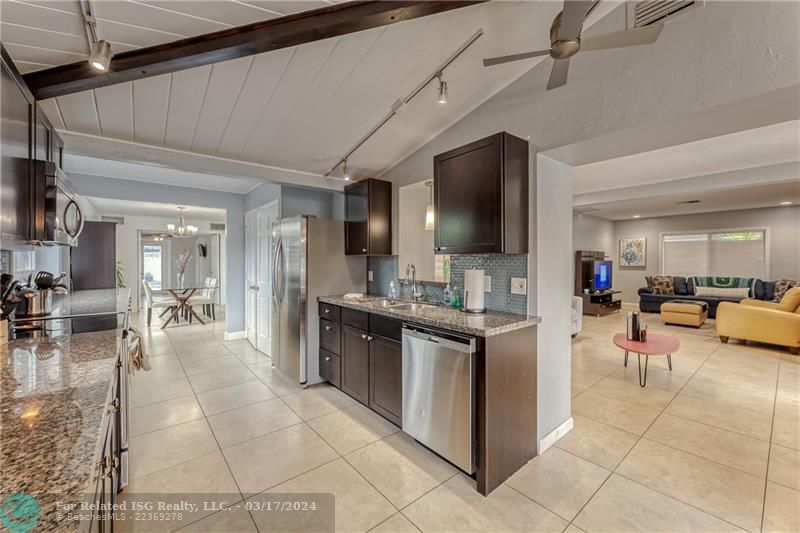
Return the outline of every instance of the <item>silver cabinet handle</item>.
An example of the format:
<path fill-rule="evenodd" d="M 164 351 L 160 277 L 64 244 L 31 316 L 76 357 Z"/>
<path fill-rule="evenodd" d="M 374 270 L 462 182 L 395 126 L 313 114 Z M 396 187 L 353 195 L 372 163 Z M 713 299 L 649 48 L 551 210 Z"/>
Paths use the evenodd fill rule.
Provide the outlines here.
<path fill-rule="evenodd" d="M 327 356 L 325 357 L 325 361 L 330 361 L 331 359 L 331 357 Z"/>
<path fill-rule="evenodd" d="M 373 337 L 371 336 L 367 336 L 367 340 L 370 341 L 374 340 L 373 339 Z"/>
<path fill-rule="evenodd" d="M 325 326 L 325 331 L 331 331 L 332 327 L 331 329 L 331 326 Z"/>
<path fill-rule="evenodd" d="M 330 309 L 329 308 L 325 308 L 324 311 L 325 314 L 329 314 L 330 313 Z"/>
<path fill-rule="evenodd" d="M 362 250 L 362 253 L 366 253 L 367 251 L 366 247 L 365 249 L 364 247 Z"/>
<path fill-rule="evenodd" d="M 367 335 L 366 334 L 362 334 L 361 337 L 363 339 L 367 339 Z"/>

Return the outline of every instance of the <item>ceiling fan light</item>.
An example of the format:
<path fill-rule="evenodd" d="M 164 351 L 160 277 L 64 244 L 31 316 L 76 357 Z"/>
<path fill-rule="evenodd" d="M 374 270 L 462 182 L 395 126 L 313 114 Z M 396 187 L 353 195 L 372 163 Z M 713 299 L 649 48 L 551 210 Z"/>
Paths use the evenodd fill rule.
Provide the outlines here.
<path fill-rule="evenodd" d="M 103 40 L 93 42 L 89 59 L 90 65 L 96 70 L 103 72 L 107 71 L 112 57 L 111 46 L 107 41 Z"/>

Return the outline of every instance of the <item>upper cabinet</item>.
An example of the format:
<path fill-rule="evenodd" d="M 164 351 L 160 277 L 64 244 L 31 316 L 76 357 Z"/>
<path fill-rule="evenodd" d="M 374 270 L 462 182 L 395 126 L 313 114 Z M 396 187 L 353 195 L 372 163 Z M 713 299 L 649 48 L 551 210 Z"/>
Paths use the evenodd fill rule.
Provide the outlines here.
<path fill-rule="evenodd" d="M 345 186 L 346 215 L 346 255 L 390 255 L 392 251 L 392 231 L 391 227 L 392 197 L 392 184 L 386 181 L 370 178 Z"/>
<path fill-rule="evenodd" d="M 528 252 L 528 142 L 504 131 L 434 157 L 434 193 L 435 215 L 434 248 L 436 253 L 447 254 L 490 253 L 523 254 Z"/>

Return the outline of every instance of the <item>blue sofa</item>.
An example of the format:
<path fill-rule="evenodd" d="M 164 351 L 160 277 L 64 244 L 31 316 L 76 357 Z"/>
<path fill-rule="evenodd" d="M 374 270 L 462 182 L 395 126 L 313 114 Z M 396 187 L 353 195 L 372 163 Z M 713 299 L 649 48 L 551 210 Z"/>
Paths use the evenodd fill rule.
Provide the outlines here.
<path fill-rule="evenodd" d="M 639 307 L 642 312 L 658 313 L 662 303 L 672 300 L 693 300 L 708 303 L 708 318 L 715 318 L 717 307 L 721 302 L 740 302 L 742 298 L 735 298 L 704 296 L 695 296 L 693 277 L 686 278 L 674 275 L 673 280 L 674 294 L 654 294 L 649 287 L 643 287 L 638 290 L 640 300 Z M 751 291 L 751 298 L 768 301 L 772 300 L 773 296 L 775 283 L 761 280 L 756 280 Z"/>

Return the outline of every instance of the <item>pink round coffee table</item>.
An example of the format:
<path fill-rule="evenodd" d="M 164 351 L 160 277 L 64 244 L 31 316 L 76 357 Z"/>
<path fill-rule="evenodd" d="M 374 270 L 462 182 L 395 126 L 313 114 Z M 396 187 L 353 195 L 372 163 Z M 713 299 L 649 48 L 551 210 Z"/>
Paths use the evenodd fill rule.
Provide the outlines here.
<path fill-rule="evenodd" d="M 648 360 L 650 355 L 656 356 L 665 355 L 667 358 L 669 370 L 672 370 L 671 354 L 676 352 L 680 346 L 679 340 L 675 337 L 663 334 L 649 333 L 645 342 L 640 342 L 626 339 L 626 333 L 619 333 L 614 336 L 613 340 L 614 344 L 625 351 L 625 357 L 624 366 L 627 367 L 629 351 L 637 354 L 639 377 L 639 383 L 642 388 L 646 386 Z M 646 356 L 644 372 L 642 374 L 641 362 L 641 354 Z"/>

